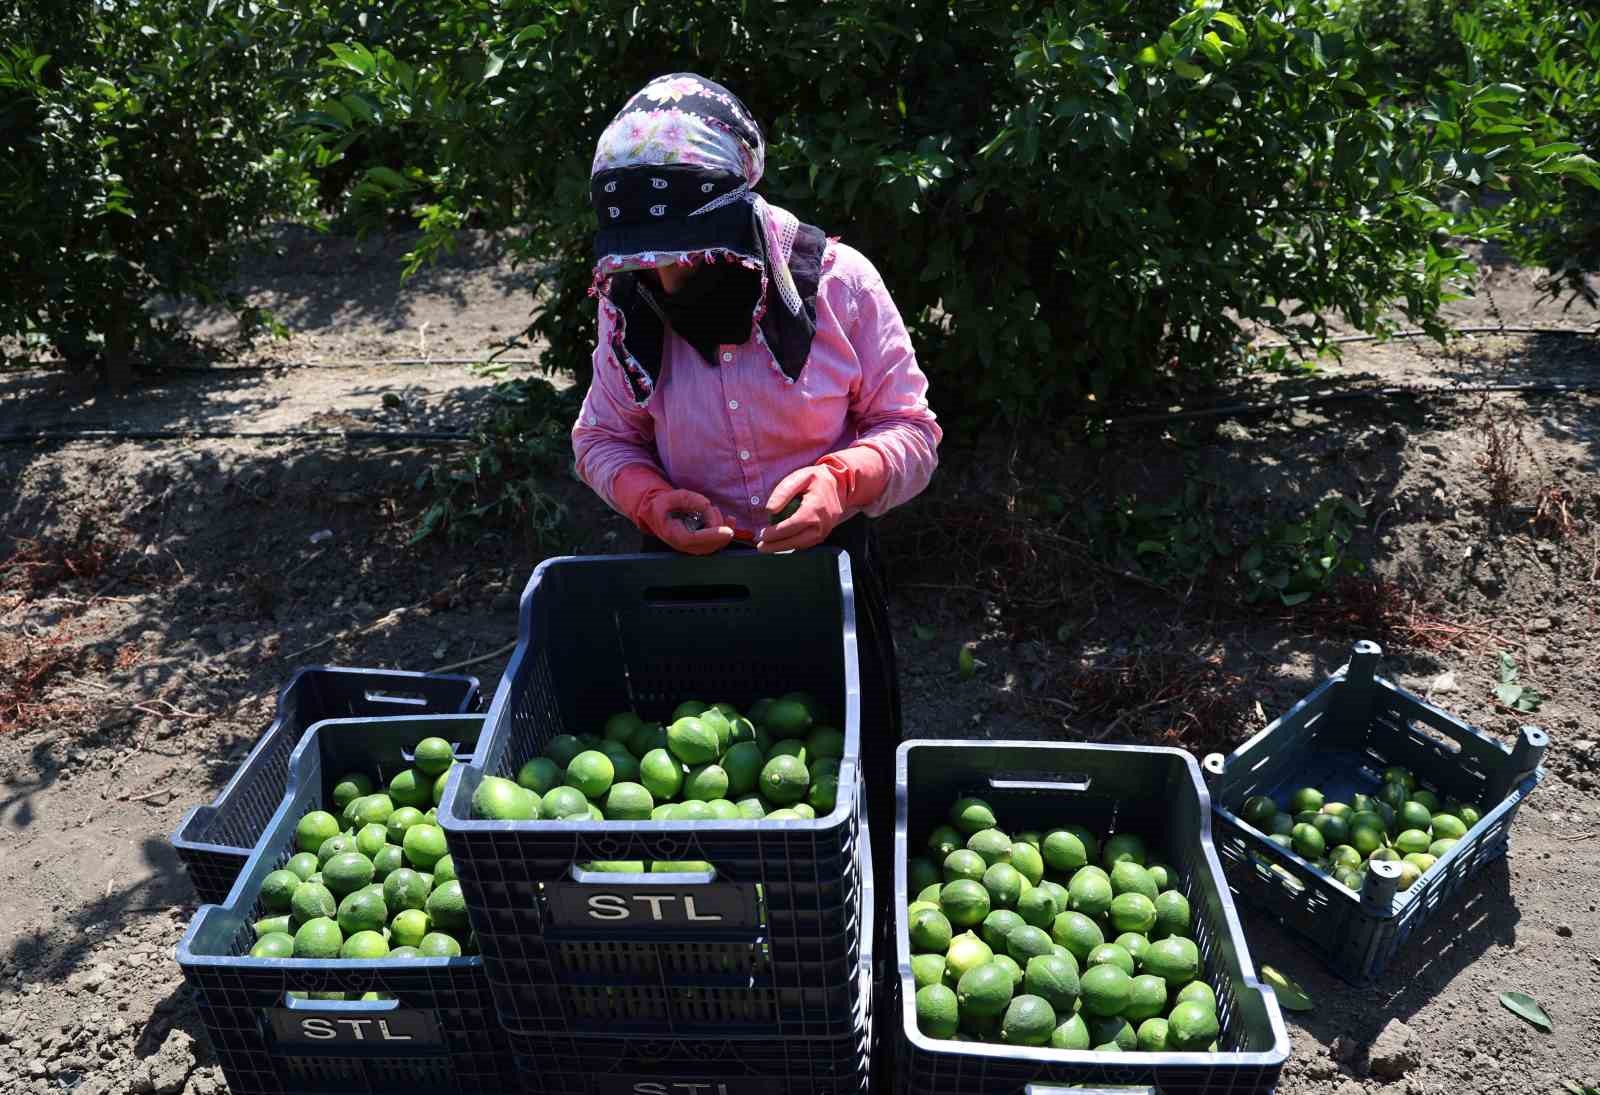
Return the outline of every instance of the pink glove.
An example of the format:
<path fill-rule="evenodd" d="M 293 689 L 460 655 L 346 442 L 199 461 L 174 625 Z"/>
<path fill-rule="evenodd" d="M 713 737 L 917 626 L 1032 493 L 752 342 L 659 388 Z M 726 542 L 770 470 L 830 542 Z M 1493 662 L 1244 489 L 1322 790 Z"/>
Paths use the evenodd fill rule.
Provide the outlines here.
<path fill-rule="evenodd" d="M 734 530 L 724 524 L 720 511 L 705 497 L 695 492 L 675 488 L 650 466 L 634 463 L 622 469 L 613 481 L 612 493 L 620 511 L 627 515 L 640 530 L 655 536 L 674 550 L 688 555 L 709 555 L 727 546 L 734 536 Z M 704 525 L 697 532 L 682 518 L 689 514 L 699 515 Z"/>
<path fill-rule="evenodd" d="M 823 543 L 837 526 L 875 501 L 888 486 L 887 462 L 876 450 L 865 446 L 857 446 L 824 456 L 817 464 L 799 469 L 782 480 L 768 501 L 768 513 L 777 514 L 797 496 L 802 496 L 798 511 L 779 523 L 762 529 L 758 536 L 758 550 L 769 553 L 808 548 Z"/>

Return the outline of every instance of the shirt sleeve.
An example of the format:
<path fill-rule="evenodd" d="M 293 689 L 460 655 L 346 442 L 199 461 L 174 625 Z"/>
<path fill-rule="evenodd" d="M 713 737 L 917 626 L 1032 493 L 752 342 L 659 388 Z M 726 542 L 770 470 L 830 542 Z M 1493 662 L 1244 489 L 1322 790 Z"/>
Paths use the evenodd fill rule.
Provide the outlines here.
<path fill-rule="evenodd" d="M 943 433 L 928 403 L 928 377 L 920 368 L 899 311 L 878 272 L 862 259 L 865 269 L 855 297 L 855 316 L 849 337 L 861 366 L 861 381 L 850 410 L 857 426 L 857 445 L 870 447 L 881 455 L 887 465 L 889 481 L 880 497 L 864 510 L 875 518 L 919 495 L 928 485 L 938 463 L 937 451 Z"/>
<path fill-rule="evenodd" d="M 599 307 L 599 335 L 592 359 L 592 380 L 571 435 L 577 474 L 606 504 L 618 510 L 612 487 L 619 472 L 629 465 L 642 464 L 662 472 L 654 444 L 654 421 L 648 411 L 634 403 L 632 391 L 620 366 L 614 359 L 611 344 L 614 321 L 611 308 L 602 301 Z"/>

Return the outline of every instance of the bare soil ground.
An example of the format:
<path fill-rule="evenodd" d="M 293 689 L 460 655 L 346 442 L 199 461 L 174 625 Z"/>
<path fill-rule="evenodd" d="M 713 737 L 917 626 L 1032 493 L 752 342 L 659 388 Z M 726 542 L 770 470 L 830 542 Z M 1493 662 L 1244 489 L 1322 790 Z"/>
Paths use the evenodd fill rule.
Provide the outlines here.
<path fill-rule="evenodd" d="M 1237 745 L 1338 666 L 1356 637 L 1384 643 L 1386 673 L 1504 741 L 1528 718 L 1551 732 L 1546 779 L 1516 818 L 1509 857 L 1468 883 L 1446 930 L 1424 933 L 1374 989 L 1347 987 L 1262 917 L 1246 916 L 1251 952 L 1309 989 L 1317 1009 L 1289 1017 L 1295 1051 L 1280 1088 L 1288 1095 L 1554 1092 L 1565 1079 L 1600 1081 L 1600 535 L 1600 395 L 1354 401 L 1288 414 L 1114 431 L 1106 449 L 1032 447 L 1022 467 L 1001 449 L 948 464 L 930 495 L 886 522 L 909 735 L 1068 738 L 1181 744 L 1200 752 Z M 513 531 L 474 545 L 405 544 L 422 503 L 411 482 L 448 447 L 224 439 L 0 447 L 0 828 L 0 1089 L 22 1093 L 220 1090 L 221 1079 L 171 954 L 196 901 L 166 841 L 185 811 L 215 794 L 269 720 L 275 688 L 299 665 L 319 663 L 429 669 L 493 652 L 515 637 L 515 597 L 539 556 Z M 453 262 L 400 288 L 394 266 L 403 238 L 356 244 L 288 234 L 281 254 L 248 270 L 244 288 L 291 323 L 293 341 L 243 354 L 238 364 L 480 356 L 523 326 L 530 307 L 527 273 L 508 268 L 493 240 L 470 239 Z M 375 366 L 174 373 L 125 396 L 84 391 L 45 370 L 0 375 L 0 433 L 31 427 L 457 430 L 471 422 L 490 384 L 462 366 Z M 1164 495 L 1189 478 L 1207 482 L 1219 509 L 1241 528 L 1336 491 L 1365 507 L 1357 548 L 1376 577 L 1293 609 L 1240 607 L 1217 572 L 1183 588 L 1157 588 L 1084 551 L 1073 513 L 1083 497 Z M 1394 384 L 1600 381 L 1593 339 L 1493 337 L 1445 353 L 1415 344 L 1357 345 L 1319 374 L 1241 384 L 1240 399 Z M 1500 268 L 1477 297 L 1454 307 L 1457 322 L 1583 326 L 1594 319 L 1539 302 L 1526 272 Z M 586 553 L 629 548 L 629 529 L 571 483 L 553 484 L 575 510 L 568 548 Z M 1546 698 L 1536 715 L 1509 713 L 1491 695 L 1503 649 Z M 1396 1018 L 1411 1031 L 1399 1073 L 1370 1076 L 1364 1049 Z M 1506 988 L 1531 992 L 1555 1020 L 1554 1034 L 1540 1034 L 1497 1004 Z M 1066 499 L 1059 519 L 1022 521 L 1044 492 Z M 226 335 L 215 315 L 184 313 L 197 332 Z M 978 656 L 971 680 L 956 673 L 963 643 Z M 471 668 L 492 685 L 504 657 Z"/>

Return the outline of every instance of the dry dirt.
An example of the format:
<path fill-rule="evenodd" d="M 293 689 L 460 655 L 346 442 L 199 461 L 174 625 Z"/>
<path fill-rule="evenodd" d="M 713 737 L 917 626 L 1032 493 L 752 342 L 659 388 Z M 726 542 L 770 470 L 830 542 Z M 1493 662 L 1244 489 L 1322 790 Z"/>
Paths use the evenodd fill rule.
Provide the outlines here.
<path fill-rule="evenodd" d="M 1316 1010 L 1288 1016 L 1295 1050 L 1280 1089 L 1288 1095 L 1554 1092 L 1568 1078 L 1600 1082 L 1600 466 L 1600 395 L 1357 401 L 1299 413 L 1114 433 L 1106 450 L 1075 449 L 1022 475 L 1032 489 L 1048 482 L 1074 506 L 1081 495 L 1155 491 L 1187 476 L 1210 480 L 1239 524 L 1336 490 L 1366 507 L 1358 548 L 1388 585 L 1386 600 L 1325 597 L 1296 609 L 1238 609 L 1205 587 L 1157 591 L 1083 560 L 1049 573 L 1056 596 L 1018 592 L 1038 544 L 1011 536 L 1012 518 L 988 506 L 1011 492 L 1004 455 L 946 471 L 930 496 L 887 523 L 909 736 L 1067 737 L 1180 742 L 1199 750 L 1236 745 L 1341 663 L 1354 637 L 1383 641 L 1386 673 L 1506 742 L 1520 719 L 1492 701 L 1498 651 L 1507 649 L 1546 701 L 1531 717 L 1552 734 L 1546 779 L 1516 818 L 1509 857 L 1467 884 L 1448 932 L 1424 933 L 1376 988 L 1350 989 L 1260 917 L 1246 917 L 1251 952 L 1308 988 Z M 456 450 L 446 446 L 221 439 L 0 446 L 0 828 L 0 1091 L 23 1093 L 220 1090 L 221 1080 L 171 953 L 196 900 L 166 841 L 185 811 L 215 794 L 269 719 L 274 689 L 299 665 L 319 663 L 430 669 L 493 652 L 515 637 L 515 596 L 539 556 L 514 533 L 473 545 L 405 544 L 422 501 L 410 487 L 419 470 Z M 401 288 L 394 274 L 403 239 L 357 245 L 286 234 L 282 254 L 251 269 L 243 286 L 292 324 L 294 340 L 241 355 L 235 364 L 484 356 L 525 322 L 529 276 L 506 267 L 493 240 L 471 239 L 453 262 Z M 0 434 L 27 428 L 452 431 L 470 424 L 491 383 L 464 367 L 438 364 L 172 373 L 126 396 L 85 393 L 47 370 L 0 375 Z M 1245 398 L 1381 384 L 1600 380 L 1592 339 L 1507 337 L 1474 340 L 1450 355 L 1408 344 L 1351 346 L 1343 363 L 1310 376 L 1244 385 Z M 1486 294 L 1454 307 L 1459 321 L 1581 326 L 1594 318 L 1539 304 L 1526 272 L 1497 269 Z M 568 482 L 557 484 L 577 512 L 567 548 L 590 553 L 628 548 L 628 529 Z M 1396 1081 L 1366 1075 L 1361 1051 L 1395 1018 L 1411 1029 L 1411 1063 Z M 1556 1032 L 1541 1035 L 1497 1004 L 1504 989 L 1531 992 L 1552 1016 Z M 1493 429 L 1508 446 L 1503 503 L 1482 463 Z M 955 672 L 960 644 L 973 643 L 979 667 L 970 681 Z M 1571 517 L 1529 524 L 1540 496 Z M 185 314 L 202 333 L 227 334 L 214 315 Z M 505 662 L 493 657 L 470 668 L 491 685 Z"/>

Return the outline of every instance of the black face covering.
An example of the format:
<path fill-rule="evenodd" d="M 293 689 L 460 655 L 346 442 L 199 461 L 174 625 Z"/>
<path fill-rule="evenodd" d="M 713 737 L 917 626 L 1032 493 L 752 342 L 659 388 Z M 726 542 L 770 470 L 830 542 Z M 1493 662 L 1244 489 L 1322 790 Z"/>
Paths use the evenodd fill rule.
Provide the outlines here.
<path fill-rule="evenodd" d="M 758 273 L 735 262 L 717 262 L 701 266 L 673 293 L 658 291 L 655 296 L 673 330 L 688 342 L 709 364 L 717 364 L 716 347 L 721 344 L 743 344 L 752 336 L 754 310 L 760 294 L 760 277 Z"/>

